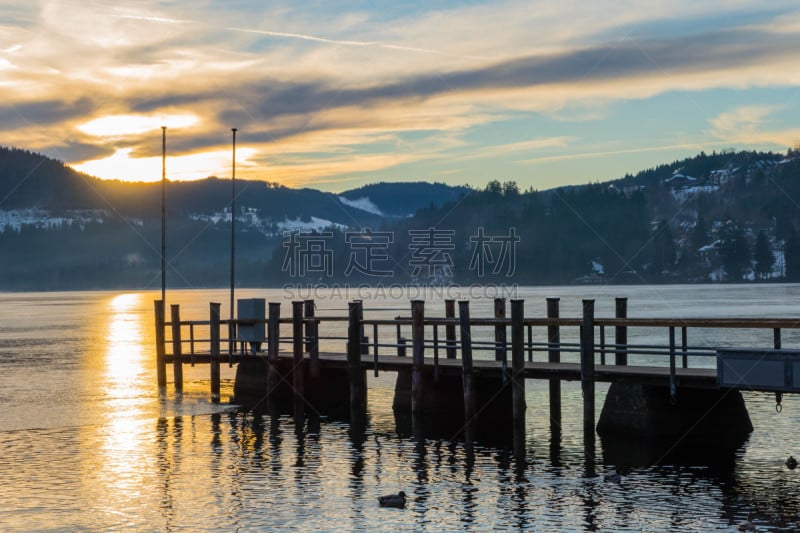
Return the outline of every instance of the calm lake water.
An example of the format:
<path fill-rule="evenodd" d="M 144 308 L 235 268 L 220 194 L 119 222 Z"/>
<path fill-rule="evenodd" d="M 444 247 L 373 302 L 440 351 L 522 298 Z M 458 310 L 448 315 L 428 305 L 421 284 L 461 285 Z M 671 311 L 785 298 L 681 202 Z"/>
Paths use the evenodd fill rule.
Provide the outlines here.
<path fill-rule="evenodd" d="M 545 382 L 529 381 L 525 461 L 516 460 L 510 444 L 477 444 L 470 450 L 456 437 L 412 436 L 399 428 L 392 411 L 393 375 L 386 373 L 370 380 L 367 427 L 355 431 L 345 422 L 313 417 L 298 424 L 289 416 L 260 415 L 208 400 L 208 367 L 185 368 L 186 393 L 178 400 L 170 390 L 160 398 L 155 383 L 153 304 L 156 292 L 0 293 L 0 530 L 5 531 L 489 531 L 733 531 L 752 512 L 759 531 L 800 531 L 800 470 L 788 470 L 783 464 L 790 454 L 800 457 L 800 399 L 785 396 L 781 413 L 776 412 L 774 395 L 752 393 L 744 395 L 756 431 L 734 453 L 711 460 L 632 452 L 621 467 L 619 449 L 613 452 L 597 440 L 597 465 L 585 464 L 583 443 L 580 388 L 578 383 L 563 383 L 563 430 L 558 443 L 550 435 Z M 525 299 L 527 316 L 544 316 L 546 296 L 560 296 L 562 316 L 580 316 L 581 298 L 596 298 L 596 316 L 612 316 L 615 296 L 628 296 L 628 316 L 757 316 L 800 317 L 800 285 L 755 285 L 751 286 L 586 287 L 519 288 L 513 296 Z M 262 297 L 287 304 L 292 298 L 316 297 L 319 315 L 344 312 L 347 296 L 364 298 L 368 316 L 408 314 L 408 298 L 390 294 L 294 293 L 286 290 L 239 290 L 236 297 Z M 226 290 L 169 291 L 168 303 L 181 303 L 182 318 L 207 319 L 209 301 L 228 302 Z M 691 334 L 693 343 L 771 347 L 772 332 L 712 332 Z M 493 293 L 448 293 L 428 298 L 428 315 L 442 315 L 441 297 L 490 296 L 473 301 L 472 316 L 490 316 Z M 376 496 L 400 490 L 410 495 L 406 510 L 379 508 Z M 223 367 L 223 399 L 230 397 L 235 369 Z M 797 331 L 784 333 L 783 347 L 800 348 Z M 664 332 L 637 332 L 638 339 L 664 341 Z M 619 467 L 622 475 L 617 483 L 604 477 Z M 607 387 L 598 383 L 598 413 Z"/>

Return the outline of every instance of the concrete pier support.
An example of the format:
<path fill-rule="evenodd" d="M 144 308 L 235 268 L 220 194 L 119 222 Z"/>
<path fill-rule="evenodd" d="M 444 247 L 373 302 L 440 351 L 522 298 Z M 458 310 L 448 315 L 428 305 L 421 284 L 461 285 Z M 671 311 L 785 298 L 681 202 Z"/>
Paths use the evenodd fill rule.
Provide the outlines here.
<path fill-rule="evenodd" d="M 281 359 L 271 362 L 262 357 L 248 357 L 240 360 L 236 373 L 233 402 L 257 409 L 266 409 L 268 404 L 277 407 L 279 412 L 291 413 L 294 408 L 294 400 L 299 398 L 307 407 L 306 412 L 313 411 L 341 419 L 349 419 L 350 391 L 350 376 L 347 368 L 320 368 L 319 376 L 312 377 L 310 365 L 305 360 L 297 369 L 291 359 Z M 302 374 L 304 389 L 302 395 L 297 395 L 293 385 L 298 372 Z"/>
<path fill-rule="evenodd" d="M 420 414 L 438 423 L 452 424 L 457 429 L 462 428 L 465 421 L 465 417 L 462 376 L 458 374 L 442 373 L 437 383 L 434 379 L 434 370 L 432 366 L 426 366 L 422 368 L 421 377 L 423 394 L 417 399 Z M 473 379 L 475 404 L 481 408 L 476 410 L 476 422 L 478 431 L 482 433 L 492 430 L 501 430 L 509 437 L 512 427 L 513 414 L 512 405 L 512 387 L 508 383 L 504 385 L 500 376 L 493 377 L 482 375 L 475 375 Z M 399 414 L 411 413 L 412 405 L 412 369 L 398 370 L 393 405 L 393 409 Z"/>
<path fill-rule="evenodd" d="M 604 437 L 664 438 L 668 439 L 687 438 L 700 438 L 712 444 L 717 442 L 740 439 L 754 430 L 740 391 L 727 389 L 697 389 L 683 388 L 675 401 L 671 401 L 668 385 L 656 386 L 622 382 L 611 383 L 597 426 L 598 433 Z"/>

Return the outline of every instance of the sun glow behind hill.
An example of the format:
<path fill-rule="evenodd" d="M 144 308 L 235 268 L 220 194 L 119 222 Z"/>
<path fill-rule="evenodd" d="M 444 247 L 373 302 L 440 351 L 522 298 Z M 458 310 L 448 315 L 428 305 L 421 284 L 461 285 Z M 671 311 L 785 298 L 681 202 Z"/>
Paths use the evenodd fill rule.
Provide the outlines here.
<path fill-rule="evenodd" d="M 195 134 L 202 124 L 199 116 L 192 114 L 148 115 L 122 114 L 95 118 L 78 126 L 78 130 L 91 137 L 102 138 L 111 143 L 122 142 L 146 135 L 152 137 L 154 148 L 160 147 L 160 129 L 165 125 L 168 133 L 178 129 L 178 135 Z M 69 165 L 79 171 L 102 178 L 129 181 L 147 182 L 160 180 L 162 175 L 162 159 L 160 155 L 154 156 L 136 157 L 134 147 L 117 147 L 112 155 L 103 158 L 87 160 Z M 192 153 L 176 155 L 167 154 L 166 171 L 168 180 L 192 180 L 201 179 L 212 175 L 223 176 L 231 175 L 232 154 L 230 149 L 221 148 Z M 256 153 L 255 149 L 247 147 L 237 147 L 237 162 L 247 168 L 248 161 Z"/>
<path fill-rule="evenodd" d="M 162 160 L 160 156 L 137 158 L 131 156 L 132 148 L 120 148 L 113 155 L 102 159 L 92 160 L 70 165 L 77 170 L 95 176 L 129 181 L 148 182 L 160 180 L 162 175 Z M 199 153 L 167 157 L 166 166 L 166 179 L 181 181 L 196 180 L 211 176 L 227 177 L 231 174 L 231 150 L 217 150 Z M 247 165 L 248 160 L 256 153 L 255 149 L 244 147 L 237 149 L 237 164 Z"/>

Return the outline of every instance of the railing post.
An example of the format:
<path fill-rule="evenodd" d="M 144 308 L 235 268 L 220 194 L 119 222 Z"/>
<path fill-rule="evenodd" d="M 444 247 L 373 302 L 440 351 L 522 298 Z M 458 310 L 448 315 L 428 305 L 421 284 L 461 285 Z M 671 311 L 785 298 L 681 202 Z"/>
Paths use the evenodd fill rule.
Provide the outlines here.
<path fill-rule="evenodd" d="M 512 361 L 512 401 L 513 405 L 512 412 L 515 431 L 522 429 L 524 432 L 525 420 L 525 411 L 526 407 L 525 398 L 524 346 L 524 300 L 520 299 L 513 299 L 511 302 L 511 339 Z"/>
<path fill-rule="evenodd" d="M 281 304 L 278 302 L 270 302 L 268 306 L 267 339 L 267 398 L 271 397 L 281 381 L 281 377 L 278 371 L 277 363 L 279 354 L 280 328 L 280 312 Z"/>
<path fill-rule="evenodd" d="M 502 381 L 504 385 L 507 381 L 508 368 L 507 357 L 507 337 L 506 326 L 504 325 L 495 325 L 495 361 L 502 361 Z M 494 298 L 494 319 L 505 319 L 506 315 L 506 307 L 504 298 Z"/>
<path fill-rule="evenodd" d="M 318 378 L 320 374 L 319 359 L 319 351 L 318 324 L 315 319 L 315 305 L 314 300 L 305 300 L 304 304 L 305 324 L 306 349 L 309 353 L 310 365 L 310 377 L 314 379 Z"/>
<path fill-rule="evenodd" d="M 271 302 L 269 304 L 268 325 L 268 360 L 273 363 L 277 361 L 278 357 L 279 349 L 280 323 L 280 311 L 281 303 Z"/>
<path fill-rule="evenodd" d="M 157 385 L 160 390 L 166 388 L 166 373 L 165 350 L 165 304 L 163 300 L 157 300 L 154 302 L 155 314 L 155 330 L 156 352 L 157 380 Z"/>
<path fill-rule="evenodd" d="M 303 361 L 304 357 L 303 350 L 303 309 L 304 303 L 301 301 L 292 301 L 292 327 L 293 349 L 293 364 L 292 368 L 293 382 L 293 390 L 295 397 L 304 397 L 304 374 Z"/>
<path fill-rule="evenodd" d="M 423 377 L 424 357 L 424 301 L 418 300 L 411 301 L 412 327 L 412 413 L 421 413 L 423 409 L 424 385 Z"/>
<path fill-rule="evenodd" d="M 682 325 L 681 330 L 681 339 L 682 361 L 682 368 L 688 368 L 688 356 L 687 352 L 688 344 L 687 327 Z"/>
<path fill-rule="evenodd" d="M 358 301 L 349 303 L 348 341 L 347 348 L 347 353 L 349 377 L 350 381 L 350 396 L 351 408 L 354 408 L 361 412 L 366 409 L 367 398 L 366 377 L 365 372 L 361 367 L 361 328 L 363 317 L 363 309 L 362 302 Z"/>
<path fill-rule="evenodd" d="M 621 347 L 627 345 L 627 326 L 616 326 L 615 331 L 615 343 L 616 347 L 615 360 L 615 365 L 627 365 L 627 349 Z M 627 318 L 627 297 L 619 297 L 615 299 L 615 314 L 616 318 L 623 319 Z"/>
<path fill-rule="evenodd" d="M 212 402 L 218 403 L 220 399 L 221 380 L 220 373 L 220 303 L 210 303 L 210 369 L 211 391 L 211 398 Z"/>
<path fill-rule="evenodd" d="M 171 304 L 171 311 L 172 334 L 173 352 L 174 385 L 176 393 L 181 394 L 183 391 L 183 379 L 182 364 L 181 360 L 182 354 L 181 329 L 179 304 Z"/>
<path fill-rule="evenodd" d="M 456 358 L 456 325 L 448 323 L 445 327 L 446 349 L 446 359 L 452 359 Z M 455 319 L 455 300 L 447 299 L 445 302 L 445 319 Z"/>
<path fill-rule="evenodd" d="M 594 350 L 594 299 L 583 299 L 583 323 L 581 341 L 581 385 L 583 396 L 584 430 L 587 439 L 589 434 L 594 435 L 595 406 L 594 398 L 595 394 L 594 369 L 595 371 Z"/>
<path fill-rule="evenodd" d="M 401 352 L 401 340 L 405 341 L 402 337 L 401 328 L 399 321 L 402 317 L 398 316 L 394 318 L 397 321 L 396 326 L 396 336 L 398 348 L 398 356 L 405 356 L 405 349 Z"/>
<path fill-rule="evenodd" d="M 550 417 L 551 427 L 560 431 L 561 425 L 561 393 L 560 380 L 556 378 L 549 380 L 549 395 Z M 548 333 L 548 362 L 553 363 L 560 363 L 560 326 L 556 324 L 552 324 L 547 327 Z M 547 318 L 554 319 L 559 319 L 559 298 L 547 298 Z"/>
<path fill-rule="evenodd" d="M 464 403 L 465 424 L 469 424 L 473 422 L 476 414 L 476 408 L 475 393 L 473 381 L 473 372 L 472 349 L 469 301 L 459 301 L 459 313 L 462 357 L 462 376 Z"/>
<path fill-rule="evenodd" d="M 675 348 L 676 344 L 675 339 L 675 326 L 669 326 L 669 365 L 670 371 L 669 380 L 670 398 L 674 403 L 676 396 L 676 357 Z"/>
<path fill-rule="evenodd" d="M 779 328 L 773 328 L 773 345 L 775 350 L 781 349 L 782 344 L 781 343 L 781 329 Z"/>

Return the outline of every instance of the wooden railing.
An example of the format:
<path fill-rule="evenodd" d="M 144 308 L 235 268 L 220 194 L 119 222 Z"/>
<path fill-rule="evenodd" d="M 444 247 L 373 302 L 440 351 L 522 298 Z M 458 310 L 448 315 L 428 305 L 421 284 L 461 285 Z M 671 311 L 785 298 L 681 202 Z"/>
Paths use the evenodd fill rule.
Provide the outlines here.
<path fill-rule="evenodd" d="M 248 343 L 237 336 L 237 327 L 246 321 L 220 319 L 219 304 L 210 303 L 209 320 L 181 320 L 179 305 L 172 304 L 168 322 L 163 303 L 155 301 L 158 386 L 166 387 L 166 363 L 173 363 L 176 391 L 182 391 L 182 364 L 210 363 L 212 398 L 219 399 L 219 365 L 223 362 L 234 363 L 243 357 L 266 357 L 272 360 L 279 358 L 281 345 L 292 345 L 291 352 L 297 363 L 308 357 L 311 376 L 319 376 L 319 352 L 346 354 L 348 363 L 354 370 L 370 363 L 376 376 L 383 358 L 390 356 L 407 356 L 410 347 L 413 373 L 420 374 L 425 364 L 432 364 L 435 379 L 439 380 L 441 357 L 454 360 L 461 351 L 466 380 L 474 360 L 493 359 L 501 363 L 503 381 L 518 378 L 526 362 L 533 363 L 539 354 L 550 363 L 560 363 L 563 355 L 580 361 L 582 383 L 585 394 L 593 394 L 595 365 L 627 365 L 632 357 L 653 366 L 669 366 L 669 391 L 674 397 L 677 387 L 677 368 L 689 368 L 692 360 L 704 361 L 706 369 L 720 346 L 689 343 L 689 329 L 739 329 L 772 330 L 772 349 L 782 349 L 782 331 L 800 329 L 800 319 L 758 318 L 628 318 L 626 299 L 617 299 L 615 318 L 594 317 L 594 300 L 584 300 L 582 317 L 560 317 L 558 298 L 547 300 L 547 317 L 525 317 L 523 300 L 511 300 L 511 317 L 506 316 L 504 299 L 495 302 L 493 317 L 470 317 L 468 301 L 459 302 L 459 317 L 455 316 L 455 301 L 445 300 L 444 316 L 428 317 L 423 301 L 411 301 L 411 315 L 392 318 L 364 318 L 364 306 L 359 300 L 349 304 L 348 315 L 316 315 L 314 301 L 293 302 L 291 317 L 281 317 L 281 303 L 270 303 L 268 316 L 263 319 L 267 334 L 262 343 Z M 664 343 L 630 343 L 630 336 L 637 328 L 666 331 Z M 346 334 L 321 334 L 322 329 L 332 330 L 345 322 L 347 326 Z M 559 380 L 553 379 L 550 384 L 552 398 L 558 397 Z M 607 339 L 606 330 L 613 330 L 613 339 Z M 354 371 L 355 387 L 362 387 Z M 425 354 L 432 355 L 432 361 L 426 363 Z"/>

